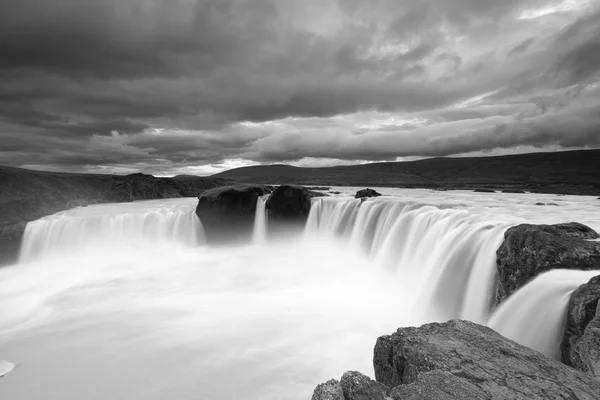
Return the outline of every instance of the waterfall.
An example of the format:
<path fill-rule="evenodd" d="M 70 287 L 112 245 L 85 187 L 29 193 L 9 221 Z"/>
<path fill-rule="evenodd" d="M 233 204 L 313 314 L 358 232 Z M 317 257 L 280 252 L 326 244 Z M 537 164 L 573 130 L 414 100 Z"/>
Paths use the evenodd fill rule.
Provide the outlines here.
<path fill-rule="evenodd" d="M 553 270 L 540 275 L 514 293 L 498 307 L 490 319 L 488 325 L 492 328 L 506 337 L 540 352 L 557 360 L 561 360 L 560 345 L 563 336 L 569 299 L 573 291 L 581 285 L 586 283 L 593 277 L 598 275 L 598 271 Z"/>
<path fill-rule="evenodd" d="M 184 206 L 177 205 L 165 206 L 164 202 L 148 201 L 148 208 L 140 209 L 138 203 L 120 204 L 111 209 L 105 205 L 71 209 L 28 223 L 26 227 L 21 248 L 20 261 L 25 262 L 64 252 L 70 252 L 100 245 L 110 246 L 129 245 L 142 242 L 163 242 L 191 246 L 204 243 L 204 231 L 200 220 L 193 211 L 193 204 Z M 151 207 L 156 203 L 159 207 Z"/>
<path fill-rule="evenodd" d="M 257 201 L 255 217 L 253 232 L 253 242 L 257 244 L 263 243 L 266 241 L 267 233 L 268 213 L 266 209 L 266 203 L 270 195 L 268 194 L 258 197 Z"/>
<path fill-rule="evenodd" d="M 492 217 L 449 207 L 443 208 L 412 202 L 404 202 L 399 199 L 370 199 L 363 201 L 356 199 L 339 200 L 330 198 L 314 199 L 306 229 L 306 235 L 323 234 L 346 238 L 353 247 L 361 249 L 379 266 L 404 282 L 408 282 L 415 291 L 415 311 L 422 322 L 446 320 L 453 318 L 462 318 L 482 323 L 487 320 L 491 308 L 496 275 L 495 252 L 503 240 L 503 233 L 508 226 L 507 222 L 495 221 Z"/>

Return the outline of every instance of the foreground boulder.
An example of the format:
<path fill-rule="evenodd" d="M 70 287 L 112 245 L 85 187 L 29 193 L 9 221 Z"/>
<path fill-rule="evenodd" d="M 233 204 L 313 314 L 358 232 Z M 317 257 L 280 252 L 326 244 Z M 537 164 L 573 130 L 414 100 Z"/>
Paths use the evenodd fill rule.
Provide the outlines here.
<path fill-rule="evenodd" d="M 424 325 L 418 328 L 402 328 L 393 334 L 380 337 L 375 346 L 373 359 L 376 381 L 354 372 L 343 374 L 341 385 L 345 400 L 365 399 L 422 400 L 507 400 L 557 400 L 562 399 L 584 400 L 600 399 L 600 383 L 590 376 L 549 358 L 533 350 L 507 339 L 491 329 L 468 321 L 455 320 L 445 323 L 436 323 Z M 349 374 L 350 382 L 345 385 L 344 378 Z M 318 400 L 327 398 L 313 396 L 313 400 Z"/>
<path fill-rule="evenodd" d="M 236 186 L 225 186 L 207 190 L 198 197 L 198 204 L 195 212 L 201 220 L 205 230 L 208 243 L 213 244 L 243 242 L 251 239 L 255 216 L 257 199 L 268 192 L 265 187 L 258 185 L 238 185 Z"/>
<path fill-rule="evenodd" d="M 596 276 L 573 292 L 570 298 L 567 314 L 567 321 L 561 349 L 564 363 L 600 379 L 600 310 L 599 306 L 600 294 L 600 276 Z"/>
<path fill-rule="evenodd" d="M 535 225 L 523 224 L 509 229 L 504 233 L 505 240 L 497 251 L 497 265 L 499 276 L 496 294 L 496 305 L 500 304 L 504 299 L 542 272 L 558 268 L 565 269 L 589 270 L 600 269 L 600 242 L 593 242 L 588 240 L 600 237 L 594 230 L 582 224 L 576 223 L 566 223 L 553 225 Z"/>
<path fill-rule="evenodd" d="M 358 191 L 357 192 L 355 196 L 355 198 L 378 197 L 382 195 L 373 189 L 366 188 Z"/>

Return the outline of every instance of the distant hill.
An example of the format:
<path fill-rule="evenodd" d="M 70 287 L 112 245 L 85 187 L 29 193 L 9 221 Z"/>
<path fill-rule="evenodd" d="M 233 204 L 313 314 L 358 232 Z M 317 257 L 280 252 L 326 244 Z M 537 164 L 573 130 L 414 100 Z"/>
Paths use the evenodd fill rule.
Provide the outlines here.
<path fill-rule="evenodd" d="M 600 195 L 600 150 L 583 150 L 562 152 L 525 154 L 489 157 L 449 158 L 437 158 L 408 162 L 394 162 L 321 168 L 304 168 L 282 165 L 256 166 L 237 168 L 211 176 L 215 178 L 225 178 L 248 183 L 290 183 L 327 186 L 370 186 L 449 189 L 493 188 L 498 189 L 521 189 L 535 192 L 592 195 Z"/>
<path fill-rule="evenodd" d="M 192 197 L 209 188 L 230 184 L 229 180 L 220 178 L 189 176 L 179 176 L 175 178 L 160 178 L 145 174 L 113 175 L 62 173 L 47 172 L 0 166 L 0 264 L 14 260 L 27 222 L 67 209 L 77 206 L 90 204 L 176 197 Z"/>

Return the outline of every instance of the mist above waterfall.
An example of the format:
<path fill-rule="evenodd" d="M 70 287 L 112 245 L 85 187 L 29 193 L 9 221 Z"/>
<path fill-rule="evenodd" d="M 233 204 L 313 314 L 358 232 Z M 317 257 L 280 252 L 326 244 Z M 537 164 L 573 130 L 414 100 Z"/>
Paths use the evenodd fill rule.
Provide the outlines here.
<path fill-rule="evenodd" d="M 351 188 L 338 189 L 342 196 L 315 199 L 304 234 L 270 239 L 266 233 L 269 225 L 263 198 L 258 201 L 253 240 L 242 246 L 206 246 L 201 221 L 194 215 L 195 198 L 92 206 L 70 210 L 31 223 L 27 228 L 20 264 L 0 269 L 0 355 L 18 367 L 0 386 L 0 398 L 55 399 L 73 398 L 104 399 L 119 396 L 130 399 L 197 398 L 309 398 L 315 384 L 350 369 L 370 371 L 374 339 L 399 327 L 460 317 L 483 323 L 490 317 L 495 277 L 495 253 L 508 226 L 526 221 L 536 223 L 558 223 L 575 219 L 598 229 L 600 222 L 587 198 L 573 196 L 485 194 L 420 190 L 377 189 L 390 196 L 362 201 L 347 196 Z M 490 325 L 506 335 L 533 347 L 550 325 L 559 326 L 565 296 L 590 275 L 568 272 L 545 275 L 513 295 L 493 316 Z M 555 348 L 549 340 L 540 351 L 551 353 Z M 536 206 L 537 202 L 561 204 L 551 208 Z M 553 317 L 538 321 L 532 316 L 546 313 Z M 560 292 L 558 301 L 545 301 Z"/>

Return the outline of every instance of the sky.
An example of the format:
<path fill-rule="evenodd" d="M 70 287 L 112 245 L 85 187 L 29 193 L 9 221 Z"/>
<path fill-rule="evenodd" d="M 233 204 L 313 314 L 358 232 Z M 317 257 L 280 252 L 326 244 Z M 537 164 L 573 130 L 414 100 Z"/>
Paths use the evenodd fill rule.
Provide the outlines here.
<path fill-rule="evenodd" d="M 1 0 L 0 5 L 0 164 L 53 171 L 208 175 L 239 166 L 280 163 L 302 166 L 328 166 L 384 161 L 399 161 L 441 156 L 490 155 L 600 147 L 600 0 L 101 0 Z"/>

